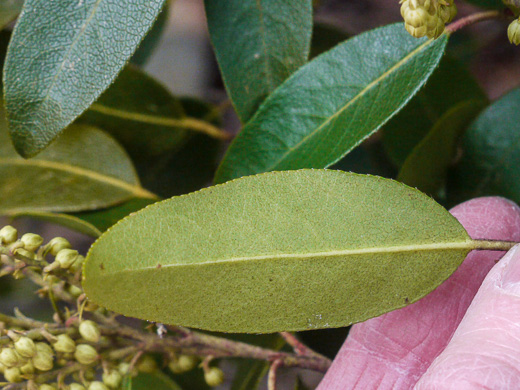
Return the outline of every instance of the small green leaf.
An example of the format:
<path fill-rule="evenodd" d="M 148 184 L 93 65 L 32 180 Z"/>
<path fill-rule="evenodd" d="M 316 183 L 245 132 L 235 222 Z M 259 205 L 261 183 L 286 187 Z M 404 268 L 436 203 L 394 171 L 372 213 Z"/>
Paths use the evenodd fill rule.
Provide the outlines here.
<path fill-rule="evenodd" d="M 428 194 L 435 195 L 445 182 L 447 171 L 449 167 L 454 160 L 456 154 L 458 142 L 461 136 L 471 122 L 486 105 L 486 101 L 476 100 L 470 100 L 465 102 L 460 103 L 445 113 L 420 143 L 413 150 L 404 163 L 398 175 L 397 180 Z"/>
<path fill-rule="evenodd" d="M 96 238 L 100 236 L 103 233 L 93 225 L 81 219 L 74 216 L 63 214 L 31 211 L 16 213 L 7 215 L 14 219 L 27 217 L 28 218 L 39 220 L 56 224 L 89 236 Z"/>
<path fill-rule="evenodd" d="M 383 144 L 391 160 L 400 168 L 408 156 L 446 112 L 458 104 L 471 99 L 488 100 L 485 94 L 469 71 L 458 61 L 448 56 L 445 56 L 426 84 L 401 111 L 386 124 L 382 128 Z"/>
<path fill-rule="evenodd" d="M 253 115 L 263 100 L 289 76 L 307 61 L 311 42 L 313 10 L 311 0 L 294 0 L 290 1 L 268 0 L 205 0 L 205 4 L 210 34 L 226 87 L 242 123 L 247 122 Z"/>
<path fill-rule="evenodd" d="M 151 374 L 141 373 L 136 377 L 132 379 L 131 390 L 183 390 L 175 382 L 162 372 L 158 372 Z"/>
<path fill-rule="evenodd" d="M 0 3 L 0 30 L 4 28 L 7 24 L 14 20 L 21 10 L 24 2 L 24 0 L 2 0 Z"/>
<path fill-rule="evenodd" d="M 407 305 L 425 296 L 452 274 L 475 244 L 455 218 L 429 197 L 400 183 L 381 178 L 327 170 L 301 170 L 271 173 L 248 177 L 154 204 L 115 225 L 92 246 L 85 263 L 83 287 L 90 300 L 123 315 L 159 322 L 225 332 L 264 333 L 346 326 Z"/>
<path fill-rule="evenodd" d="M 378 129 L 407 102 L 424 83 L 438 64 L 443 54 L 447 41 L 446 34 L 435 40 L 414 39 L 408 34 L 400 23 L 370 31 L 355 37 L 313 60 L 299 70 L 273 93 L 264 103 L 252 120 L 247 124 L 231 145 L 216 175 L 216 182 L 220 183 L 237 177 L 275 170 L 286 170 L 304 168 L 323 168 L 333 164 Z"/>
<path fill-rule="evenodd" d="M 15 28 L 7 56 L 4 74 L 4 90 L 12 138 L 17 151 L 25 157 L 34 156 L 46 147 L 108 87 L 133 53 L 162 8 L 164 0 L 151 0 L 144 2 L 129 0 L 112 1 L 108 0 L 64 0 L 57 2 L 26 0 L 22 13 Z"/>
<path fill-rule="evenodd" d="M 137 176 L 130 160 L 122 148 L 110 137 L 98 129 L 75 125 L 71 126 L 52 147 L 33 159 L 25 160 L 16 153 L 10 142 L 3 112 L 0 106 L 0 213 L 6 214 L 25 212 L 48 211 L 72 211 L 89 210 L 111 206 L 135 197 L 153 198 L 157 197 L 141 187 Z"/>
<path fill-rule="evenodd" d="M 451 175 L 448 188 L 449 203 L 453 203 L 480 196 L 496 195 L 508 198 L 516 202 L 520 202 L 520 140 L 520 133 L 517 128 L 520 121 L 520 89 L 515 89 L 488 107 L 476 120 L 466 132 L 462 142 L 463 154 L 460 162 Z"/>

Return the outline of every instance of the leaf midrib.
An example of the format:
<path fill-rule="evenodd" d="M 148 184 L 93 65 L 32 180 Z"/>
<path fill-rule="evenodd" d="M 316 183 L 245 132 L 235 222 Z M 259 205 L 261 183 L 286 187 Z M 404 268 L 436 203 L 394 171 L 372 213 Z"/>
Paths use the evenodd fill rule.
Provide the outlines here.
<path fill-rule="evenodd" d="M 26 160 L 7 158 L 0 158 L 0 165 L 7 165 L 28 166 L 52 169 L 70 173 L 75 175 L 87 177 L 96 181 L 116 187 L 125 190 L 138 197 L 154 199 L 158 199 L 157 195 L 150 192 L 138 185 L 131 184 L 122 180 L 90 170 L 76 166 L 45 160 Z"/>
<path fill-rule="evenodd" d="M 351 99 L 342 107 L 336 111 L 333 115 L 329 116 L 324 122 L 303 138 L 296 144 L 288 148 L 286 152 L 270 167 L 265 170 L 267 171 L 274 170 L 288 155 L 298 148 L 317 133 L 334 120 L 366 94 L 370 90 L 377 85 L 407 62 L 411 58 L 421 51 L 433 41 L 429 40 L 419 46 L 399 61 L 387 71 L 370 83 Z"/>

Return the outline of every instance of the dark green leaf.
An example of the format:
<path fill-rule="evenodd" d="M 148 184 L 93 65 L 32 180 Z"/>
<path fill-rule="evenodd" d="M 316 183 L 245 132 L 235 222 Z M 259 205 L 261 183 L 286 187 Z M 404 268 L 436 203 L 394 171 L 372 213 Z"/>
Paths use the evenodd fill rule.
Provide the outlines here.
<path fill-rule="evenodd" d="M 462 141 L 463 153 L 461 161 L 452 174 L 449 184 L 448 191 L 450 203 L 457 203 L 461 201 L 480 196 L 493 195 L 503 196 L 520 203 L 520 133 L 517 128 L 520 121 L 520 89 L 515 89 L 488 107 L 469 128 Z"/>
<path fill-rule="evenodd" d="M 70 215 L 54 213 L 39 212 L 35 211 L 34 212 L 28 211 L 8 215 L 14 219 L 27 217 L 28 218 L 39 220 L 63 226 L 67 228 L 92 237 L 97 238 L 103 233 L 93 225 L 79 218 Z"/>
<path fill-rule="evenodd" d="M 3 111 L 0 106 L 0 213 L 7 214 L 25 212 L 71 211 L 88 210 L 111 206 L 134 197 L 157 198 L 141 187 L 138 178 L 130 160 L 122 148 L 110 137 L 98 129 L 76 125 L 70 127 L 53 146 L 35 158 L 28 160 L 21 158 L 14 150 L 9 139 Z"/>
<path fill-rule="evenodd" d="M 24 2 L 24 0 L 1 0 L 0 5 L 0 30 L 4 28 L 7 24 L 14 20 L 21 10 Z"/>
<path fill-rule="evenodd" d="M 264 333 L 346 326 L 407 305 L 428 294 L 450 275 L 476 245 L 455 218 L 429 197 L 400 183 L 376 177 L 324 170 L 299 170 L 251 176 L 155 204 L 115 225 L 92 246 L 85 263 L 83 287 L 90 300 L 123 315 L 165 323 L 226 332 Z"/>
<path fill-rule="evenodd" d="M 141 373 L 136 377 L 132 379 L 132 384 L 131 390 L 183 390 L 175 382 L 166 375 L 159 371 L 152 374 Z"/>
<path fill-rule="evenodd" d="M 226 87 L 241 120 L 245 123 L 251 118 L 263 100 L 289 76 L 307 61 L 310 47 L 312 28 L 312 0 L 296 0 L 290 1 L 268 0 L 205 0 L 205 4 L 210 34 Z"/>
<path fill-rule="evenodd" d="M 404 163 L 399 173 L 397 180 L 433 196 L 442 188 L 445 183 L 447 171 L 456 156 L 457 146 L 461 136 L 471 122 L 486 105 L 486 101 L 471 100 L 460 103 L 445 113 L 420 143 L 413 150 Z"/>
<path fill-rule="evenodd" d="M 4 89 L 11 133 L 16 150 L 25 157 L 33 156 L 49 145 L 63 129 L 92 104 L 111 83 L 135 50 L 162 8 L 164 0 L 151 0 L 144 2 L 129 0 L 69 0 L 55 1 L 26 0 L 22 14 L 15 28 L 7 56 L 4 77 Z"/>
<path fill-rule="evenodd" d="M 217 172 L 216 182 L 220 183 L 234 178 L 267 171 L 306 168 L 324 168 L 334 163 L 378 129 L 408 101 L 423 84 L 438 64 L 443 54 L 447 41 L 446 34 L 435 40 L 419 40 L 411 37 L 400 23 L 371 31 L 357 36 L 318 57 L 300 69 L 266 100 L 255 116 L 235 139 Z"/>
<path fill-rule="evenodd" d="M 388 155 L 396 165 L 400 167 L 412 151 L 421 141 L 445 113 L 459 103 L 471 99 L 487 100 L 486 96 L 472 75 L 457 61 L 449 57 L 444 57 L 439 67 L 432 75 L 426 84 L 403 109 L 382 128 L 383 142 Z"/>

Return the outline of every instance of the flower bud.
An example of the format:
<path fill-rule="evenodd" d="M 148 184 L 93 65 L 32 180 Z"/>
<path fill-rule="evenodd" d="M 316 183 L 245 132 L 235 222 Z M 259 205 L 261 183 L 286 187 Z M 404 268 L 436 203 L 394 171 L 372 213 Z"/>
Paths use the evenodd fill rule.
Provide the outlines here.
<path fill-rule="evenodd" d="M 78 298 L 83 292 L 84 291 L 80 288 L 74 285 L 69 285 L 67 290 L 74 298 Z"/>
<path fill-rule="evenodd" d="M 140 372 L 147 373 L 152 373 L 156 371 L 157 369 L 157 364 L 155 360 L 149 355 L 144 355 L 139 361 L 139 362 L 136 367 Z"/>
<path fill-rule="evenodd" d="M 97 360 L 98 356 L 96 349 L 89 345 L 85 344 L 81 344 L 77 345 L 76 350 L 74 355 L 77 361 L 82 364 L 87 365 L 89 365 L 93 363 Z"/>
<path fill-rule="evenodd" d="M 35 234 L 31 233 L 26 233 L 28 234 L 24 234 L 21 238 L 21 242 L 25 243 L 24 244 L 24 248 L 29 251 L 33 252 L 39 248 L 42 244 L 44 240 L 43 239 L 40 235 Z"/>
<path fill-rule="evenodd" d="M 56 390 L 56 387 L 53 385 L 46 384 L 42 384 L 41 386 L 40 384 L 39 390 Z"/>
<path fill-rule="evenodd" d="M 36 348 L 36 355 L 31 359 L 33 364 L 35 368 L 41 371 L 48 371 L 52 369 L 54 364 L 53 357 L 54 353 L 48 344 L 41 342 L 35 344 Z"/>
<path fill-rule="evenodd" d="M 27 337 L 20 337 L 14 344 L 16 351 L 23 357 L 28 358 L 32 358 L 36 353 L 36 349 L 35 344 L 32 339 L 31 339 Z"/>
<path fill-rule="evenodd" d="M 49 243 L 47 243 L 45 247 L 45 251 L 49 253 L 53 256 L 55 256 L 63 249 L 69 249 L 72 247 L 68 240 L 67 239 L 61 237 L 57 237 L 52 239 Z"/>
<path fill-rule="evenodd" d="M 18 234 L 17 230 L 13 227 L 8 225 L 0 229 L 0 244 L 7 245 L 14 243 L 17 240 Z"/>
<path fill-rule="evenodd" d="M 79 332 L 83 339 L 87 341 L 95 343 L 99 342 L 100 336 L 100 331 L 98 326 L 95 322 L 88 320 L 84 321 L 82 321 L 79 327 Z"/>
<path fill-rule="evenodd" d="M 88 390 L 108 390 L 107 386 L 101 382 L 97 381 L 94 381 L 93 383 L 92 381 L 88 388 Z"/>
<path fill-rule="evenodd" d="M 54 356 L 54 352 L 50 346 L 49 344 L 43 342 L 39 342 L 35 344 L 37 354 L 44 354 L 49 355 L 52 357 Z"/>
<path fill-rule="evenodd" d="M 216 367 L 212 367 L 205 371 L 204 374 L 204 378 L 207 384 L 211 387 L 215 387 L 221 385 L 224 381 L 224 372 L 220 369 Z"/>
<path fill-rule="evenodd" d="M 520 19 L 516 19 L 509 25 L 508 30 L 508 37 L 510 42 L 515 45 L 520 45 Z"/>
<path fill-rule="evenodd" d="M 118 389 L 122 381 L 122 377 L 120 373 L 116 370 L 112 370 L 102 375 L 103 383 L 108 387 L 114 389 Z"/>
<path fill-rule="evenodd" d="M 57 336 L 57 341 L 53 343 L 53 348 L 58 352 L 68 353 L 72 353 L 76 350 L 76 345 L 74 341 L 69 336 L 65 334 L 62 334 Z"/>
<path fill-rule="evenodd" d="M 9 368 L 18 366 L 21 363 L 19 354 L 13 349 L 11 348 L 3 348 L 0 353 L 0 361 L 4 366 Z"/>
<path fill-rule="evenodd" d="M 70 268 L 71 272 L 76 273 L 82 266 L 85 259 L 85 257 L 81 255 L 78 255 L 78 256 Z"/>
<path fill-rule="evenodd" d="M 16 367 L 11 367 L 13 368 L 6 368 L 4 372 L 4 377 L 8 382 L 13 383 L 21 382 L 22 380 L 20 369 Z"/>
<path fill-rule="evenodd" d="M 34 374 L 35 370 L 35 368 L 31 360 L 29 360 L 26 364 L 20 367 L 21 374 L 28 375 Z"/>
<path fill-rule="evenodd" d="M 85 390 L 85 387 L 80 384 L 76 383 L 73 383 L 69 385 L 69 390 Z"/>
<path fill-rule="evenodd" d="M 3 374 L 6 368 L 6 366 L 1 363 L 0 364 L 0 374 Z"/>
<path fill-rule="evenodd" d="M 55 261 L 58 262 L 61 268 L 68 269 L 76 260 L 79 255 L 78 256 L 78 251 L 71 249 L 61 249 L 56 256 Z"/>
<path fill-rule="evenodd" d="M 14 255 L 22 256 L 23 257 L 34 260 L 36 259 L 36 257 L 35 253 L 30 251 L 23 248 L 18 248 L 13 251 Z"/>
<path fill-rule="evenodd" d="M 195 356 L 181 355 L 176 360 L 172 360 L 168 365 L 169 369 L 176 374 L 180 374 L 191 370 L 197 366 L 198 360 Z"/>

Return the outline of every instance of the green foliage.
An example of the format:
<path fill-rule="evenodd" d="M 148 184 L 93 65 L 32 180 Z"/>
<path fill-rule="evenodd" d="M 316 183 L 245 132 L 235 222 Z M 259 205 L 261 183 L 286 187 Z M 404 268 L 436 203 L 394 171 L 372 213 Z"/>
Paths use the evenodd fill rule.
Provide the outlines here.
<path fill-rule="evenodd" d="M 388 180 L 333 171 L 302 170 L 253 176 L 159 203 L 122 221 L 99 239 L 89 252 L 84 272 L 84 288 L 91 300 L 114 311 L 143 319 L 219 331 L 262 333 L 281 331 L 346 326 L 414 302 L 435 288 L 453 272 L 464 258 L 472 244 L 462 226 L 441 207 L 418 191 Z M 187 300 L 170 298 L 181 296 L 191 297 Z M 125 238 L 129 236 L 136 237 L 130 242 Z"/>
<path fill-rule="evenodd" d="M 216 182 L 221 183 L 234 178 L 267 171 L 306 168 L 326 168 L 337 161 L 380 127 L 405 104 L 426 81 L 441 59 L 447 42 L 446 34 L 437 40 L 417 40 L 409 36 L 400 23 L 371 31 L 355 37 L 313 60 L 298 71 L 267 99 L 254 117 L 244 128 L 229 149 L 217 173 Z M 370 60 L 370 67 L 364 63 Z"/>
<path fill-rule="evenodd" d="M 139 374 L 139 375 L 131 380 L 131 386 L 126 386 L 126 390 L 182 390 L 180 386 L 178 385 L 171 379 L 167 375 L 157 372 L 152 374 L 144 373 Z"/>

